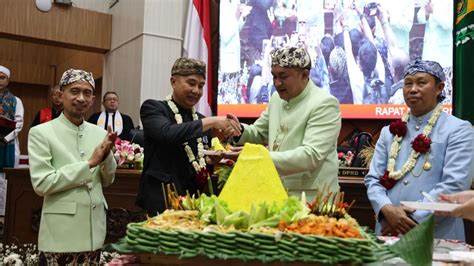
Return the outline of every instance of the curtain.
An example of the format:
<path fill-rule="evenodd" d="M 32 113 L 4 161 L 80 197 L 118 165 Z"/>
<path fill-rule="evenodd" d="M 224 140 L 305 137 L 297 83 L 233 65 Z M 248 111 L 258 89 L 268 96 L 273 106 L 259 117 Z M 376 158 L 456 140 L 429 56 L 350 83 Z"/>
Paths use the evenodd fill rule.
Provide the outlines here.
<path fill-rule="evenodd" d="M 455 64 L 454 81 L 455 85 L 454 96 L 454 108 L 453 113 L 459 118 L 470 121 L 472 125 L 474 122 L 474 108 L 472 104 L 474 101 L 474 68 L 471 63 L 474 62 L 474 0 L 456 0 L 455 50 Z"/>

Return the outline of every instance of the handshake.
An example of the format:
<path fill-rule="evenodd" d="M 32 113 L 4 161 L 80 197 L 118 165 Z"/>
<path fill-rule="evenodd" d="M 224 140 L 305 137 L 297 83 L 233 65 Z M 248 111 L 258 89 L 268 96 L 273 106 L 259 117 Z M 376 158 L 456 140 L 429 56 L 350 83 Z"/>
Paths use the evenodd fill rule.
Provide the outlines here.
<path fill-rule="evenodd" d="M 239 121 L 235 115 L 231 114 L 227 114 L 227 116 L 219 116 L 209 117 L 202 119 L 203 127 L 203 131 L 208 131 L 206 130 L 213 129 L 213 136 L 217 136 L 221 140 L 226 140 L 233 137 L 240 136 L 241 132 L 241 126 Z"/>

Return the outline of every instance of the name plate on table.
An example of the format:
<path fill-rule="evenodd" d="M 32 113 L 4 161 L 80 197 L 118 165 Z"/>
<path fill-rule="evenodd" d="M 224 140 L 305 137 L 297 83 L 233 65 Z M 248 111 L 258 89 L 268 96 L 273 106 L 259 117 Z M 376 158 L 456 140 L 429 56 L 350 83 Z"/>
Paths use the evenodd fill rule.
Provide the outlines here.
<path fill-rule="evenodd" d="M 365 176 L 368 172 L 368 168 L 349 167 L 339 167 L 338 172 L 338 176 L 353 177 L 365 177 Z"/>
<path fill-rule="evenodd" d="M 135 165 L 134 163 L 126 162 L 127 163 L 123 163 L 119 165 L 117 165 L 117 169 L 135 169 Z"/>

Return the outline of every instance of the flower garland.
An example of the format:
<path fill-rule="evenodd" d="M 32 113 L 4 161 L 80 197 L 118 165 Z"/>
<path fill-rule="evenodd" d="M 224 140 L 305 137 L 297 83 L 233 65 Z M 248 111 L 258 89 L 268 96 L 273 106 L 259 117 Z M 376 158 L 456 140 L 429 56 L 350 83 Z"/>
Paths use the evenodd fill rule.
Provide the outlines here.
<path fill-rule="evenodd" d="M 391 145 L 387 169 L 382 176 L 380 176 L 379 182 L 388 189 L 390 189 L 394 186 L 396 182 L 413 169 L 420 154 L 429 153 L 431 142 L 429 136 L 442 111 L 442 105 L 438 104 L 435 108 L 427 124 L 423 129 L 422 133 L 420 134 L 411 142 L 412 146 L 412 150 L 409 157 L 399 171 L 395 171 L 395 163 L 400 150 L 400 144 L 407 131 L 407 121 L 409 120 L 410 112 L 407 112 L 402 118 L 402 119 L 391 123 L 389 129 L 394 136 L 394 140 Z M 423 170 L 427 171 L 431 169 L 431 165 L 427 160 L 423 166 Z"/>
<path fill-rule="evenodd" d="M 200 186 L 206 185 L 207 181 L 208 174 L 206 166 L 206 162 L 204 158 L 204 147 L 200 136 L 197 140 L 197 146 L 198 150 L 197 159 L 191 148 L 188 144 L 188 142 L 183 142 L 184 149 L 188 157 L 189 162 L 191 163 L 193 167 L 196 172 L 196 180 Z M 183 123 L 183 119 L 176 104 L 172 100 L 172 96 L 168 95 L 165 99 L 168 105 L 173 112 L 177 124 Z M 192 112 L 193 122 L 199 119 L 194 107 L 192 107 Z"/>

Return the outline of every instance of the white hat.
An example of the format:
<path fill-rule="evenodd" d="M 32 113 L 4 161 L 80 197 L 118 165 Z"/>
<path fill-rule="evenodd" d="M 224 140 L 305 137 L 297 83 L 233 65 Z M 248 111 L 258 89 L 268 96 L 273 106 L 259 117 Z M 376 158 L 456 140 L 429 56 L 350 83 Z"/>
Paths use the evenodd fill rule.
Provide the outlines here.
<path fill-rule="evenodd" d="M 1 72 L 7 75 L 8 78 L 10 78 L 10 71 L 9 69 L 5 67 L 0 65 L 0 72 Z"/>

